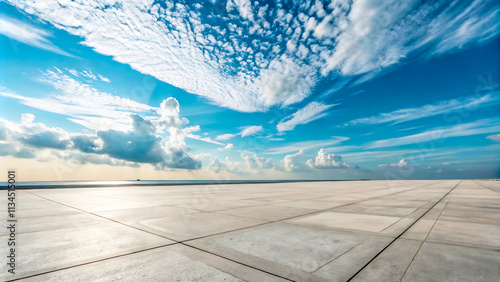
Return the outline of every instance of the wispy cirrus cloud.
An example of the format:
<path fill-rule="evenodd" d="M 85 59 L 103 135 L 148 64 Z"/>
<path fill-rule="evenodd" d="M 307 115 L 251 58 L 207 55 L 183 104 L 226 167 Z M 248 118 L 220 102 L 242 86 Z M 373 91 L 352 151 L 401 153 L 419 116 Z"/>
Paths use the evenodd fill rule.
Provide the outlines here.
<path fill-rule="evenodd" d="M 28 106 L 45 111 L 61 114 L 69 117 L 69 120 L 93 130 L 105 130 L 110 128 L 126 130 L 133 126 L 129 117 L 131 113 L 145 113 L 154 114 L 160 109 L 151 106 L 105 92 L 100 91 L 88 84 L 82 83 L 68 75 L 63 74 L 57 67 L 54 71 L 48 70 L 38 79 L 42 82 L 52 86 L 54 90 L 52 93 L 44 97 L 33 97 L 20 95 L 12 92 L 6 91 L 0 92 L 1 96 L 13 98 Z"/>
<path fill-rule="evenodd" d="M 245 126 L 240 128 L 241 132 L 234 134 L 224 134 L 216 136 L 215 140 L 228 140 L 234 137 L 240 135 L 238 136 L 244 137 L 253 136 L 258 134 L 263 131 L 263 127 L 261 126 Z"/>
<path fill-rule="evenodd" d="M 287 106 L 302 101 L 313 93 L 315 86 L 324 79 L 335 79 L 342 85 L 358 76 L 368 79 L 414 56 L 429 57 L 483 43 L 496 37 L 500 31 L 498 17 L 500 6 L 493 0 L 459 1 L 386 1 L 332 1 L 328 3 L 305 1 L 295 1 L 286 5 L 278 1 L 275 6 L 253 1 L 228 1 L 226 5 L 216 2 L 176 1 L 156 2 L 128 1 L 109 9 L 100 8 L 107 5 L 104 1 L 88 2 L 73 2 L 69 5 L 59 5 L 57 0 L 46 0 L 43 4 L 26 0 L 8 1 L 18 8 L 72 34 L 83 37 L 82 43 L 105 55 L 112 56 L 116 61 L 130 65 L 133 69 L 205 98 L 217 105 L 245 112 L 265 111 L 274 106 Z"/>
<path fill-rule="evenodd" d="M 499 141 L 500 143 L 500 134 L 492 134 L 494 135 L 490 135 L 486 137 L 488 139 L 494 141 Z"/>
<path fill-rule="evenodd" d="M 74 56 L 64 51 L 52 43 L 48 38 L 52 36 L 48 31 L 33 26 L 18 20 L 5 16 L 0 16 L 0 34 L 4 35 L 12 39 L 31 46 L 70 57 Z"/>
<path fill-rule="evenodd" d="M 367 144 L 367 148 L 373 148 L 390 147 L 434 141 L 447 138 L 491 133 L 500 131 L 500 119 L 496 118 L 492 118 L 490 119 L 483 119 L 468 123 L 465 123 L 457 125 L 432 129 L 416 134 L 400 137 L 374 141 Z"/>
<path fill-rule="evenodd" d="M 369 124 L 378 124 L 391 122 L 394 124 L 433 116 L 447 113 L 459 110 L 474 110 L 486 106 L 500 103 L 500 92 L 496 92 L 481 96 L 477 96 L 459 99 L 448 100 L 415 108 L 410 108 L 402 109 L 387 113 L 383 113 L 375 116 L 353 120 L 344 125 Z"/>
<path fill-rule="evenodd" d="M 277 129 L 281 132 L 293 130 L 297 125 L 306 124 L 313 121 L 323 117 L 328 114 L 324 112 L 335 105 L 328 105 L 321 103 L 315 102 L 311 102 L 303 108 L 297 111 L 290 116 L 280 121 L 277 125 Z"/>
<path fill-rule="evenodd" d="M 314 140 L 299 142 L 293 142 L 277 147 L 272 147 L 267 149 L 264 153 L 269 154 L 281 154 L 300 151 L 300 150 L 304 149 L 304 150 L 317 148 L 322 147 L 326 147 L 336 145 L 348 140 L 348 137 L 338 136 L 333 136 L 327 140 Z"/>

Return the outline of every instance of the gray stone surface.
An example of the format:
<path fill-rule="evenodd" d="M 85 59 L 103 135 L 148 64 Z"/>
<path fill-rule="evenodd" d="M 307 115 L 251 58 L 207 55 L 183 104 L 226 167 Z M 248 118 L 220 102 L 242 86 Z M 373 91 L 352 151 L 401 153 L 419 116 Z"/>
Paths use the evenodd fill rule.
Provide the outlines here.
<path fill-rule="evenodd" d="M 326 212 L 290 220 L 290 222 L 301 224 L 313 225 L 325 227 L 358 230 L 373 232 L 379 232 L 383 230 L 401 219 L 398 217 L 393 217 L 373 215 L 348 213 L 330 212 Z"/>
<path fill-rule="evenodd" d="M 346 281 L 350 279 L 362 281 L 480 281 L 497 281 L 500 274 L 500 181 L 463 180 L 351 181 L 221 185 L 110 187 L 98 187 L 71 189 L 35 189 L 18 191 L 16 234 L 16 275 L 8 274 L 6 261 L 8 229 L 0 229 L 0 238 L 5 244 L 2 250 L 0 279 L 5 280 L 27 277 L 34 281 L 111 281 L 138 281 L 142 280 L 171 281 Z M 0 205 L 7 206 L 4 190 Z M 5 223 L 8 218 L 4 211 L 0 216 Z"/>
<path fill-rule="evenodd" d="M 419 251 L 413 262 L 409 267 L 402 281 L 479 281 L 484 281 L 486 282 L 497 281 L 500 276 L 500 256 L 498 251 L 460 246 L 443 244 L 429 243 L 425 242 Z"/>

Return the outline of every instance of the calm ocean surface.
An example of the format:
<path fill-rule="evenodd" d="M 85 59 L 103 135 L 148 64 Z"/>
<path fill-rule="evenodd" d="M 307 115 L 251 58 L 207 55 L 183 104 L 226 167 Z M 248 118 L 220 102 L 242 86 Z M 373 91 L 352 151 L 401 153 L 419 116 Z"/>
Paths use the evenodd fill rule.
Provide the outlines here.
<path fill-rule="evenodd" d="M 195 185 L 206 184 L 226 184 L 249 183 L 268 183 L 291 182 L 302 182 L 323 181 L 325 180 L 139 180 L 134 181 L 43 181 L 21 182 L 16 182 L 16 188 L 65 188 L 88 187 L 103 187 L 126 186 L 138 186 L 142 185 L 146 186 L 153 185 L 187 185 L 191 184 Z M 1 187 L 2 190 L 7 187 Z"/>

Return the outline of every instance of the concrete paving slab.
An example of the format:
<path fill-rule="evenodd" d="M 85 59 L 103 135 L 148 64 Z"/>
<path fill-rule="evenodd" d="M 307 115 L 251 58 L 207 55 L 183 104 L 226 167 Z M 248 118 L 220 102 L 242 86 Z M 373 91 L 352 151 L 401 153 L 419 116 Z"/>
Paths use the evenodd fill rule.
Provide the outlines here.
<path fill-rule="evenodd" d="M 312 278 L 306 274 L 313 272 L 364 241 L 373 238 L 366 235 L 332 231 L 327 229 L 281 223 L 272 223 L 209 237 L 188 242 L 188 244 L 231 259 L 295 280 L 299 277 L 303 279 L 307 277 Z"/>
<path fill-rule="evenodd" d="M 324 212 L 319 214 L 311 215 L 287 221 L 296 224 L 302 224 L 319 226 L 329 228 L 336 228 L 358 230 L 373 232 L 380 232 L 402 218 L 398 217 L 395 217 L 372 215 L 348 213 L 330 212 Z"/>
<path fill-rule="evenodd" d="M 313 273 L 318 276 L 335 282 L 346 281 L 352 277 L 374 257 L 388 245 L 393 239 L 386 237 L 378 237 L 374 236 L 351 249 L 334 260 L 318 269 L 318 270 Z"/>
<path fill-rule="evenodd" d="M 268 221 L 272 221 L 281 220 L 288 218 L 295 217 L 300 215 L 309 214 L 317 211 L 318 210 L 293 207 L 270 205 L 264 205 L 256 206 L 234 209 L 219 211 L 217 213 L 244 217 L 251 218 L 260 219 Z"/>
<path fill-rule="evenodd" d="M 384 215 L 389 216 L 404 217 L 410 214 L 417 209 L 413 207 L 408 208 L 404 207 L 380 206 L 371 205 L 355 204 L 350 205 L 337 208 L 332 210 L 336 212 L 351 213 L 363 214 L 376 215 Z"/>
<path fill-rule="evenodd" d="M 404 274 L 420 247 L 422 243 L 421 241 L 403 239 L 399 239 L 388 247 L 385 251 L 352 279 L 353 282 L 368 281 L 379 282 L 400 281 Z"/>
<path fill-rule="evenodd" d="M 248 281 L 252 280 L 265 281 L 286 281 L 275 276 L 249 268 L 237 263 L 184 246 L 177 244 L 122 256 L 46 274 L 30 278 L 24 281 L 64 281 L 68 280 L 79 281 L 201 281 Z"/>
<path fill-rule="evenodd" d="M 107 218 L 121 222 L 137 222 L 142 221 L 147 219 L 151 219 L 185 214 L 195 213 L 199 213 L 200 211 L 192 209 L 174 206 L 155 206 L 157 207 L 136 208 L 132 209 L 114 210 L 110 211 L 94 212 L 94 214 Z"/>
<path fill-rule="evenodd" d="M 278 203 L 274 203 L 273 205 L 278 206 L 282 206 L 298 208 L 312 209 L 319 210 L 323 210 L 333 208 L 340 206 L 345 205 L 345 202 L 339 201 L 331 201 L 327 202 L 314 199 L 315 200 L 310 200 L 290 201 Z"/>
<path fill-rule="evenodd" d="M 436 221 L 435 220 L 421 219 L 419 221 L 415 223 L 412 227 L 401 236 L 401 238 L 408 239 L 418 240 L 423 241 L 426 239 L 430 231 L 434 225 Z"/>
<path fill-rule="evenodd" d="M 16 232 L 20 234 L 24 233 L 41 231 L 48 230 L 54 230 L 69 229 L 78 228 L 84 226 L 88 226 L 98 224 L 104 224 L 109 222 L 108 220 L 97 217 L 84 212 L 79 212 L 74 214 L 54 215 L 48 216 L 32 217 L 21 219 L 17 222 L 17 228 Z M 5 235 L 9 232 L 5 227 L 0 230 L 0 235 Z"/>
<path fill-rule="evenodd" d="M 500 255 L 498 251 L 445 244 L 440 244 L 425 242 L 417 254 L 414 261 L 409 267 L 402 280 L 407 282 L 420 281 L 482 281 L 486 282 L 497 281 L 500 276 Z"/>
<path fill-rule="evenodd" d="M 397 280 L 419 242 L 425 241 L 403 279 L 410 281 L 429 281 L 457 280 L 463 273 L 485 272 L 483 279 L 498 276 L 497 269 L 500 244 L 499 216 L 500 206 L 499 182 L 485 181 L 457 181 L 457 180 L 413 181 L 352 181 L 219 185 L 110 187 L 94 187 L 74 189 L 34 189 L 18 191 L 17 220 L 17 276 L 7 275 L 5 257 L 1 262 L 4 270 L 0 279 L 10 279 L 33 274 L 32 280 L 139 280 L 143 277 L 159 280 L 166 276 L 171 280 L 218 280 L 272 281 L 283 278 L 295 281 L 347 281 L 359 272 L 357 279 Z M 439 252 L 425 249 L 428 244 L 435 244 L 446 257 L 440 264 Z M 439 273 L 440 268 L 449 266 L 459 273 Z M 7 240 L 5 230 L 0 230 L 0 240 Z M 0 205 L 6 206 L 6 197 L 0 197 Z M 7 220 L 6 213 L 0 213 L 0 219 Z M 475 276 L 464 274 L 465 280 Z"/>
<path fill-rule="evenodd" d="M 3 270 L 0 274 L 2 280 L 22 277 L 59 269 L 123 254 L 150 248 L 174 243 L 175 242 L 112 222 L 108 221 L 96 224 L 84 225 L 76 227 L 57 229 L 46 229 L 41 231 L 16 234 L 17 271 L 14 276 L 7 272 L 7 264 L 2 264 Z M 1 236 L 0 240 L 7 243 L 7 236 Z"/>
<path fill-rule="evenodd" d="M 495 225 L 459 222 L 438 220 L 435 224 L 426 241 L 433 242 L 457 244 L 467 246 L 479 246 L 485 248 L 500 250 L 500 224 Z"/>
<path fill-rule="evenodd" d="M 188 240 L 196 238 L 247 227 L 261 224 L 267 222 L 262 220 L 241 217 L 229 215 L 213 213 L 196 213 L 192 214 L 186 214 L 145 220 L 138 222 L 139 228 L 147 227 L 143 230 L 151 231 L 153 230 L 173 240 L 180 241 Z"/>

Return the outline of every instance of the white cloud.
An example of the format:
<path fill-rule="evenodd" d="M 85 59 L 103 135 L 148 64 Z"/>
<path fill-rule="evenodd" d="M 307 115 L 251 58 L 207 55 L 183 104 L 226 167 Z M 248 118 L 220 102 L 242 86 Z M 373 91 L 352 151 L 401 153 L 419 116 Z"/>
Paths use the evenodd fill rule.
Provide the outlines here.
<path fill-rule="evenodd" d="M 369 148 L 374 148 L 398 146 L 410 144 L 413 144 L 430 141 L 434 142 L 434 141 L 446 138 L 483 134 L 496 132 L 500 131 L 500 119 L 482 119 L 477 121 L 452 126 L 433 129 L 420 133 L 407 136 L 375 141 L 371 142 L 366 146 Z"/>
<path fill-rule="evenodd" d="M 493 134 L 495 135 L 490 135 L 486 137 L 488 139 L 494 141 L 500 141 L 500 134 Z"/>
<path fill-rule="evenodd" d="M 51 85 L 55 91 L 46 97 L 38 98 L 20 95 L 7 91 L 0 92 L 1 96 L 13 98 L 28 106 L 46 111 L 60 114 L 68 116 L 70 120 L 93 130 L 105 130 L 111 128 L 125 130 L 131 128 L 130 114 L 139 112 L 144 113 L 154 113 L 159 109 L 130 99 L 121 97 L 97 90 L 93 86 L 79 82 L 69 76 L 49 70 L 42 76 L 41 81 Z"/>
<path fill-rule="evenodd" d="M 300 149 L 297 153 L 288 155 L 286 155 L 282 161 L 284 170 L 285 170 L 289 172 L 294 172 L 307 171 L 308 167 L 304 165 L 304 164 L 300 162 L 300 157 L 304 154 L 304 150 Z"/>
<path fill-rule="evenodd" d="M 324 149 L 320 149 L 317 155 L 313 161 L 313 159 L 309 159 L 306 163 L 309 167 L 317 169 L 338 169 L 355 168 L 359 168 L 355 165 L 350 165 L 345 162 L 342 162 L 342 158 L 340 155 L 334 154 L 327 154 L 325 153 Z"/>
<path fill-rule="evenodd" d="M 500 102 L 500 96 L 496 92 L 482 96 L 478 96 L 466 98 L 442 101 L 435 104 L 426 105 L 416 108 L 410 108 L 397 110 L 392 112 L 379 114 L 379 115 L 366 118 L 362 118 L 354 120 L 345 125 L 366 124 L 377 124 L 391 122 L 395 124 L 403 122 L 447 113 L 463 109 L 474 110 L 478 108 Z"/>
<path fill-rule="evenodd" d="M 284 119 L 277 124 L 277 128 L 280 132 L 293 130 L 297 125 L 302 124 L 306 124 L 310 122 L 325 116 L 324 110 L 325 111 L 334 105 L 328 105 L 316 102 L 312 102 L 305 106 L 304 108 L 300 109 L 291 116 Z"/>
<path fill-rule="evenodd" d="M 366 80 L 415 54 L 431 56 L 486 42 L 499 34 L 497 17 L 499 9 L 494 0 L 458 1 L 423 1 L 411 0 L 402 2 L 398 0 L 378 1 L 365 0 L 353 1 L 333 1 L 327 6 L 306 1 L 295 1 L 285 6 L 272 7 L 257 1 L 241 0 L 228 1 L 225 8 L 218 3 L 207 2 L 206 16 L 200 12 L 199 4 L 130 0 L 106 10 L 107 2 L 98 0 L 94 2 L 83 1 L 61 6 L 57 0 L 36 1 L 10 0 L 11 4 L 21 10 L 83 39 L 83 44 L 121 63 L 130 65 L 133 69 L 207 99 L 217 105 L 245 112 L 265 111 L 273 106 L 287 106 L 301 101 L 310 95 L 318 83 L 326 77 L 337 80 L 340 85 L 362 74 Z"/>
<path fill-rule="evenodd" d="M 172 145 L 170 141 L 171 136 L 165 138 L 156 134 L 156 129 L 153 123 L 136 114 L 131 114 L 132 128 L 127 131 L 123 131 L 111 129 L 105 130 L 99 130 L 92 134 L 67 133 L 64 129 L 48 127 L 42 123 L 34 123 L 35 116 L 31 114 L 23 114 L 20 123 L 11 122 L 0 118 L 0 155 L 12 155 L 16 157 L 30 157 L 42 160 L 47 157 L 46 150 L 51 150 L 48 154 L 50 158 L 56 157 L 69 159 L 81 163 L 89 162 L 99 164 L 138 166 L 141 163 L 149 163 L 155 165 L 157 169 L 201 169 L 201 162 L 186 153 L 189 149 L 183 141 Z M 95 155 L 108 155 L 104 158 Z"/>
<path fill-rule="evenodd" d="M 30 25 L 12 18 L 4 16 L 0 17 L 0 18 L 0 33 L 10 38 L 31 46 L 67 56 L 73 57 L 72 55 L 62 50 L 58 47 L 51 43 L 48 37 L 53 36 L 47 31 Z"/>
<path fill-rule="evenodd" d="M 262 157 L 259 157 L 252 153 L 242 154 L 240 155 L 243 161 L 237 162 L 231 162 L 227 156 L 224 160 L 219 159 L 218 157 L 214 157 L 211 161 L 209 165 L 209 169 L 214 171 L 217 173 L 223 172 L 227 172 L 235 174 L 254 174 L 262 172 L 266 170 L 272 169 L 274 166 L 274 162 L 270 158 L 266 159 Z"/>
<path fill-rule="evenodd" d="M 236 136 L 236 134 L 221 134 L 223 135 L 219 135 L 214 139 L 219 140 L 227 140 L 232 138 Z"/>
<path fill-rule="evenodd" d="M 98 76 L 100 80 L 105 82 L 110 83 L 111 82 L 110 79 L 103 76 L 99 74 Z"/>
<path fill-rule="evenodd" d="M 244 127 L 240 133 L 242 138 L 243 137 L 244 137 L 256 135 L 263 130 L 263 127 L 261 126 L 247 126 L 249 127 Z"/>
<path fill-rule="evenodd" d="M 221 141 L 228 140 L 234 137 L 240 135 L 238 136 L 244 137 L 253 136 L 259 134 L 262 130 L 263 132 L 263 127 L 261 126 L 246 126 L 238 128 L 242 131 L 236 134 L 224 134 L 216 136 L 215 140 L 219 140 Z"/>
<path fill-rule="evenodd" d="M 336 145 L 348 140 L 348 137 L 338 136 L 332 136 L 330 140 L 312 140 L 308 141 L 296 142 L 287 143 L 287 145 L 275 147 L 270 147 L 264 152 L 267 154 L 281 154 L 293 152 L 296 152 L 303 149 L 305 150 Z"/>
<path fill-rule="evenodd" d="M 224 147 L 222 148 L 218 148 L 219 151 L 228 150 L 232 149 L 234 146 L 233 144 L 229 143 Z"/>
<path fill-rule="evenodd" d="M 93 80 L 97 80 L 97 77 L 90 71 L 89 71 L 83 70 L 85 71 L 81 71 L 80 74 L 85 77 L 89 78 Z"/>
<path fill-rule="evenodd" d="M 389 164 L 381 164 L 377 166 L 382 167 L 388 167 L 386 166 L 395 167 L 406 168 L 411 164 L 405 159 L 403 159 L 399 161 L 400 162 Z M 428 168 L 430 168 L 429 166 Z"/>

